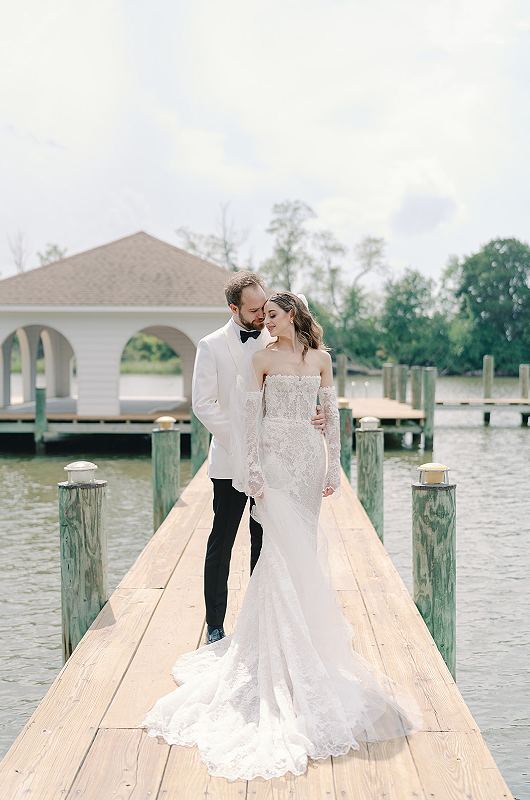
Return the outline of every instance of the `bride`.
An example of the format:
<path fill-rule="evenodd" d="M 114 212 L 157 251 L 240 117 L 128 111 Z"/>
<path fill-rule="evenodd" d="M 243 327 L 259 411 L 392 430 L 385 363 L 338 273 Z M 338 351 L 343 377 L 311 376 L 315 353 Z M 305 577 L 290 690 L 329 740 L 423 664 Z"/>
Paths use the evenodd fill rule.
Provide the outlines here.
<path fill-rule="evenodd" d="M 179 657 L 171 670 L 178 687 L 156 701 L 141 724 L 150 736 L 160 736 L 170 744 L 196 746 L 210 773 L 230 780 L 279 777 L 289 771 L 297 776 L 306 771 L 308 759 L 322 759 L 360 749 L 360 741 L 377 741 L 408 735 L 422 729 L 422 715 L 416 700 L 352 649 L 352 626 L 346 621 L 328 577 L 325 535 L 318 521 L 322 499 L 340 490 L 340 423 L 330 357 L 322 342 L 322 331 L 300 297 L 288 291 L 273 294 L 265 305 L 267 329 L 277 339 L 253 356 L 253 372 L 238 395 L 241 401 L 232 426 L 233 444 L 240 452 L 238 475 L 232 480 L 235 487 L 255 498 L 254 514 L 263 527 L 262 551 L 250 579 L 233 633 Z M 325 438 L 309 423 L 318 397 L 326 418 Z"/>

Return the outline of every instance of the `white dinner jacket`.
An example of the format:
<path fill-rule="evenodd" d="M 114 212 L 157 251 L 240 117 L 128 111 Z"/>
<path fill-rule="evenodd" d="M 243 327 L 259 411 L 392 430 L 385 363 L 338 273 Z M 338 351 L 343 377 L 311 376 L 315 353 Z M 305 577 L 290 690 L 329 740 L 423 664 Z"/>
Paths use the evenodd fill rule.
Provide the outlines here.
<path fill-rule="evenodd" d="M 231 452 L 230 419 L 230 395 L 238 374 L 246 378 L 251 362 L 252 355 L 258 350 L 262 349 L 273 339 L 265 327 L 257 339 L 249 338 L 247 342 L 242 343 L 239 333 L 242 329 L 230 318 L 225 325 L 204 337 L 199 341 L 196 354 L 192 383 L 192 408 L 195 415 L 212 434 L 208 457 L 208 477 L 231 479 L 233 475 Z"/>

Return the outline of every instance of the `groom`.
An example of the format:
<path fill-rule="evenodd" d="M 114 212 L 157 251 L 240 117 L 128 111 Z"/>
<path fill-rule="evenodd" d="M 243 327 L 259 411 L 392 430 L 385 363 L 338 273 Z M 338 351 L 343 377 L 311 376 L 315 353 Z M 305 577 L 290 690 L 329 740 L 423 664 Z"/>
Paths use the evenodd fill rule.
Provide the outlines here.
<path fill-rule="evenodd" d="M 213 435 L 208 456 L 208 474 L 213 484 L 213 503 L 214 517 L 212 530 L 207 543 L 204 571 L 204 589 L 208 643 L 214 642 L 225 636 L 223 626 L 227 604 L 227 585 L 232 548 L 248 496 L 232 487 L 233 467 L 231 457 L 230 412 L 230 393 L 238 374 L 245 375 L 249 367 L 253 353 L 265 347 L 273 339 L 264 325 L 265 316 L 264 307 L 267 297 L 260 277 L 254 273 L 241 271 L 232 274 L 225 288 L 225 296 L 231 312 L 230 320 L 222 327 L 201 339 L 198 344 L 192 383 L 192 406 L 194 414 Z M 252 574 L 260 553 L 262 541 L 262 529 L 258 522 L 250 516 L 251 557 L 249 570 Z M 318 405 L 317 412 L 310 421 L 318 428 L 324 430 L 325 417 Z M 250 507 L 255 503 L 251 497 Z"/>

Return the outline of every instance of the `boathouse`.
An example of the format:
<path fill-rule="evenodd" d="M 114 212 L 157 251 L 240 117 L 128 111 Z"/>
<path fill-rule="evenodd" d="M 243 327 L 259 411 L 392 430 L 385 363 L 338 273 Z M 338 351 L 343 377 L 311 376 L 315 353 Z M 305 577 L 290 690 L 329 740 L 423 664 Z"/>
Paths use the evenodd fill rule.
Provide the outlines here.
<path fill-rule="evenodd" d="M 11 353 L 15 334 L 20 343 L 23 395 L 22 405 L 35 401 L 37 350 L 40 337 L 43 345 L 47 404 L 50 410 L 62 399 L 61 405 L 80 415 L 120 415 L 120 366 L 122 353 L 129 339 L 138 332 L 155 335 L 173 349 L 181 358 L 184 401 L 191 399 L 191 382 L 196 346 L 200 338 L 226 322 L 228 310 L 223 289 L 230 273 L 223 268 L 141 231 L 134 234 L 38 268 L 0 280 L 0 408 L 11 408 Z M 78 397 L 72 396 L 72 377 L 74 360 Z"/>

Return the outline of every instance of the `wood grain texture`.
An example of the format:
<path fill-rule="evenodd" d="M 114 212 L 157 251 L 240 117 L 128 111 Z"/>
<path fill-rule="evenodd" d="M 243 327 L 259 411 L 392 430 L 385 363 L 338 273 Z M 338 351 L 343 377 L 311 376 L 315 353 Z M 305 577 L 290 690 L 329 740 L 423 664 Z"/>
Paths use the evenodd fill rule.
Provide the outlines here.
<path fill-rule="evenodd" d="M 456 671 L 456 488 L 454 484 L 426 486 L 412 484 L 412 543 L 413 565 L 413 596 L 416 605 L 454 678 Z"/>
<path fill-rule="evenodd" d="M 180 495 L 180 429 L 154 429 L 151 435 L 152 479 L 153 501 L 153 530 L 156 531 L 162 523 Z"/>

